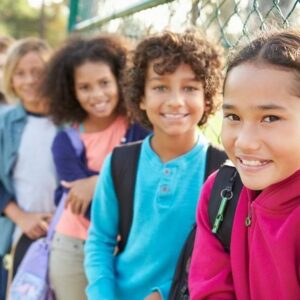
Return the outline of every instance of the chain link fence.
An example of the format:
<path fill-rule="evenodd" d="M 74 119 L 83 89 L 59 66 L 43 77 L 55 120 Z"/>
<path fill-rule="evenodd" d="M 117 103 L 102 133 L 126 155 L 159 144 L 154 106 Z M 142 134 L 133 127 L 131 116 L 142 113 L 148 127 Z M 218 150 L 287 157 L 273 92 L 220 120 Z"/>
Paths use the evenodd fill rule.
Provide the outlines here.
<path fill-rule="evenodd" d="M 167 28 L 175 30 L 181 30 L 191 26 L 195 26 L 204 30 L 215 37 L 217 37 L 225 48 L 235 46 L 244 38 L 251 38 L 251 35 L 258 30 L 266 30 L 270 25 L 282 27 L 296 26 L 300 25 L 300 0 L 222 0 L 168 0 L 140 1 L 106 0 L 75 0 L 77 7 L 76 21 L 72 26 L 72 30 L 76 31 L 93 32 L 104 31 L 113 32 L 117 31 L 128 36 L 138 38 L 144 35 Z M 127 5 L 130 1 L 131 5 Z"/>
<path fill-rule="evenodd" d="M 281 27 L 300 26 L 300 0 L 179 0 L 126 1 L 120 0 L 70 0 L 77 3 L 77 9 L 76 22 L 69 27 L 74 31 L 79 31 L 87 33 L 104 32 L 117 32 L 126 36 L 137 39 L 144 36 L 167 28 L 176 31 L 181 31 L 192 26 L 199 28 L 206 32 L 207 36 L 213 38 L 226 49 L 235 47 L 247 41 L 257 32 L 263 30 L 267 30 L 271 27 Z M 214 142 L 219 142 L 219 134 L 221 123 L 219 114 L 218 116 L 210 120 L 208 125 L 205 130 L 206 135 Z M 127 5 L 129 1 L 132 5 Z"/>

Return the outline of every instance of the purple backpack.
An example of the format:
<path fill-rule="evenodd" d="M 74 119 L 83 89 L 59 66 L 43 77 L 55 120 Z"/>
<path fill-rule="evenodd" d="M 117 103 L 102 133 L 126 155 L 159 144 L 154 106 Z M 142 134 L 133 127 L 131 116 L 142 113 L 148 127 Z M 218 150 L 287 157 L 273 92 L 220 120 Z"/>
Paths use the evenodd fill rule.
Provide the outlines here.
<path fill-rule="evenodd" d="M 9 300 L 55 300 L 49 284 L 48 273 L 49 256 L 51 249 L 51 242 L 55 231 L 56 225 L 59 220 L 64 208 L 66 193 L 64 193 L 51 222 L 48 231 L 47 236 L 32 243 L 22 261 L 10 288 L 9 293 Z M 83 152 L 83 145 L 77 130 L 69 128 L 65 129 L 78 157 Z"/>

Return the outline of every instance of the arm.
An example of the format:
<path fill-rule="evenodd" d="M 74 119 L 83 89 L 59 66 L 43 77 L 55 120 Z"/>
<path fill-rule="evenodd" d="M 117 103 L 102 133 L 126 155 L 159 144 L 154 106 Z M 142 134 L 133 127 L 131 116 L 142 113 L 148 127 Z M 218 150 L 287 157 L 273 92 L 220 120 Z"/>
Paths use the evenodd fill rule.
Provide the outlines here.
<path fill-rule="evenodd" d="M 229 254 L 225 252 L 223 246 L 211 232 L 211 226 L 208 217 L 208 205 L 210 194 L 215 177 L 214 173 L 207 181 L 203 187 L 197 211 L 197 230 L 189 274 L 189 288 L 191 300 L 208 299 L 215 300 L 236 299 L 234 291 L 230 262 L 230 258 Z"/>
<path fill-rule="evenodd" d="M 55 165 L 57 173 L 59 180 L 70 181 L 74 181 L 79 179 L 83 179 L 97 174 L 96 172 L 89 170 L 83 157 L 78 157 L 75 152 L 70 140 L 67 135 L 64 131 L 57 132 L 57 134 L 53 142 L 52 148 L 52 152 Z"/>
<path fill-rule="evenodd" d="M 84 215 L 88 209 L 94 192 L 98 176 L 97 172 L 88 169 L 84 156 L 84 152 L 79 158 L 76 154 L 68 135 L 63 131 L 58 133 L 53 142 L 52 151 L 58 177 L 61 181 L 61 184 L 65 191 L 69 191 L 66 201 L 66 207 L 70 204 L 73 214 L 80 214 Z"/>
<path fill-rule="evenodd" d="M 170 289 L 172 283 L 171 279 L 170 281 L 166 282 L 160 286 L 157 287 L 153 289 L 152 290 L 151 294 L 150 294 L 144 299 L 147 300 L 165 300 L 169 299 L 169 295 Z"/>
<path fill-rule="evenodd" d="M 12 201 L 11 199 L 13 199 L 13 195 L 10 194 L 5 188 L 3 184 L 0 179 L 0 214 L 3 214 L 4 212 L 5 207 L 9 204 L 8 203 Z"/>
<path fill-rule="evenodd" d="M 99 180 L 97 184 L 92 204 L 91 221 L 88 238 L 85 247 L 85 269 L 88 280 L 87 295 L 89 299 L 107 299 L 111 300 L 116 299 L 115 290 L 114 250 L 116 245 L 116 241 L 118 233 L 118 224 L 119 220 L 118 209 L 118 204 L 113 185 L 111 174 L 111 164 L 110 166 L 111 154 L 105 160 Z"/>

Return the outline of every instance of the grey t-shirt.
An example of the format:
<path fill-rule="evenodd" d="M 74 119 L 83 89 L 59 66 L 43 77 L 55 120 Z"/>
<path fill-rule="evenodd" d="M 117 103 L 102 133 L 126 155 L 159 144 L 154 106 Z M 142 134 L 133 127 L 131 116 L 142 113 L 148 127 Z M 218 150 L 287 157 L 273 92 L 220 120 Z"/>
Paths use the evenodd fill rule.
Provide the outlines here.
<path fill-rule="evenodd" d="M 13 179 L 15 187 L 16 197 L 18 205 L 26 212 L 53 212 L 55 208 L 54 201 L 54 192 L 57 185 L 56 173 L 51 151 L 51 146 L 56 133 L 56 129 L 54 125 L 47 117 L 35 116 L 29 115 L 21 139 L 20 146 L 18 152 L 18 157 L 13 172 Z M 15 242 L 19 237 L 21 232 L 20 228 L 16 228 L 14 239 Z"/>

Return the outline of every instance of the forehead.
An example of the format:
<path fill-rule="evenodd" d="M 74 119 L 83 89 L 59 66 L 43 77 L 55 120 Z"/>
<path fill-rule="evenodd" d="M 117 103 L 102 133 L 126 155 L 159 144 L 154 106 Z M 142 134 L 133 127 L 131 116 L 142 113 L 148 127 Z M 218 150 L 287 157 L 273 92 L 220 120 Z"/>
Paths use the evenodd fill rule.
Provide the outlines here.
<path fill-rule="evenodd" d="M 89 61 L 85 61 L 85 62 L 81 64 L 75 68 L 75 76 L 78 77 L 105 77 L 110 76 L 114 77 L 109 64 L 106 63 L 101 61 L 95 62 Z"/>
<path fill-rule="evenodd" d="M 44 62 L 41 56 L 38 52 L 34 51 L 31 51 L 22 56 L 18 61 L 16 65 L 16 68 L 35 67 L 40 67 L 44 66 Z"/>
<path fill-rule="evenodd" d="M 195 74 L 190 65 L 183 63 L 179 64 L 174 70 L 173 72 L 165 72 L 161 73 L 161 72 L 158 73 L 155 71 L 156 67 L 156 65 L 160 62 L 156 60 L 151 62 L 150 62 L 147 68 L 146 80 L 157 79 L 169 79 L 175 77 L 179 77 L 191 79 L 195 80 L 196 75 Z"/>
<path fill-rule="evenodd" d="M 295 77 L 294 73 L 288 70 L 281 69 L 271 66 L 266 65 L 264 66 L 259 66 L 249 63 L 245 63 L 232 69 L 227 76 L 224 88 L 224 103 L 234 101 L 240 105 L 245 103 L 252 104 L 257 103 L 274 102 L 279 101 L 283 102 L 287 99 L 295 97 L 293 90 L 295 83 Z"/>

